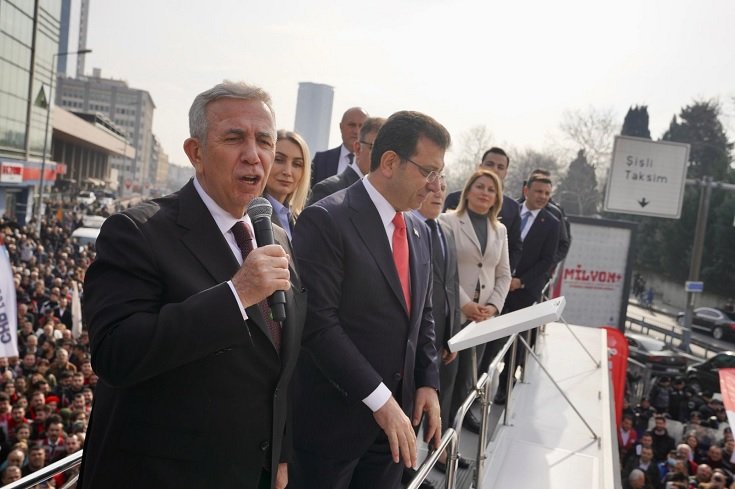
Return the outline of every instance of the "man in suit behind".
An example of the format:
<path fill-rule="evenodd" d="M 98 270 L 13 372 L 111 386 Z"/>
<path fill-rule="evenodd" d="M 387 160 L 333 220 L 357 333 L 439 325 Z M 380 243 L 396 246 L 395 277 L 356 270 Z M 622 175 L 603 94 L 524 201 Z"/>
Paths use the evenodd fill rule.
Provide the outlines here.
<path fill-rule="evenodd" d="M 291 448 L 287 435 L 288 384 L 298 356 L 306 301 L 288 254 L 292 254 L 285 233 L 277 227 L 273 231 L 278 244 L 254 247 L 250 222 L 244 211 L 252 199 L 261 194 L 274 159 L 276 131 L 269 95 L 259 88 L 242 83 L 225 82 L 196 96 L 189 115 L 191 137 L 184 142 L 184 149 L 195 169 L 195 178 L 174 194 L 141 204 L 107 219 L 97 242 L 97 258 L 86 273 L 84 313 L 90 332 L 93 367 L 99 378 L 83 458 L 79 488 L 153 487 L 282 488 L 287 484 L 287 462 Z M 264 299 L 277 290 L 287 290 L 287 320 L 281 325 L 265 318 Z"/>
<path fill-rule="evenodd" d="M 450 137 L 446 129 L 430 117 L 416 112 L 398 112 L 390 117 L 379 131 L 373 146 L 370 174 L 359 182 L 306 208 L 297 221 L 293 243 L 302 276 L 310 295 L 301 357 L 294 380 L 294 401 L 299 407 L 294 413 L 295 473 L 292 479 L 296 488 L 398 488 L 402 471 L 400 461 L 406 466 L 416 465 L 416 440 L 412 425 L 418 426 L 424 414 L 427 418 L 426 439 L 438 444 L 441 434 L 438 397 L 439 373 L 431 305 L 432 281 L 431 233 L 425 223 L 407 210 L 418 208 L 429 193 L 438 191 Z"/>
<path fill-rule="evenodd" d="M 552 190 L 552 182 L 547 178 L 537 175 L 532 175 L 524 188 L 524 201 L 521 207 L 521 237 L 523 241 L 523 248 L 520 260 L 514 271 L 504 309 L 505 313 L 516 311 L 532 305 L 541 299 L 542 291 L 549 277 L 548 273 L 554 263 L 560 231 L 561 223 L 545 208 L 549 201 Z M 507 394 L 507 377 L 509 373 L 510 352 L 507 352 L 504 370 L 499 379 L 499 389 L 494 402 L 501 404 L 505 402 Z M 522 356 L 518 356 L 519 361 L 521 365 Z"/>
<path fill-rule="evenodd" d="M 360 129 L 358 141 L 355 142 L 353 148 L 355 155 L 355 160 L 345 170 L 338 174 L 325 179 L 313 186 L 307 205 L 311 205 L 323 198 L 351 185 L 369 173 L 370 165 L 370 156 L 372 151 L 372 147 L 378 131 L 385 121 L 385 118 L 368 117 Z"/>
<path fill-rule="evenodd" d="M 343 115 L 339 126 L 342 139 L 342 144 L 335 148 L 329 150 L 315 153 L 312 165 L 312 187 L 321 181 L 333 175 L 339 174 L 353 162 L 354 158 L 354 143 L 358 141 L 360 128 L 368 116 L 367 112 L 363 109 L 359 107 L 354 107 L 347 110 Z"/>

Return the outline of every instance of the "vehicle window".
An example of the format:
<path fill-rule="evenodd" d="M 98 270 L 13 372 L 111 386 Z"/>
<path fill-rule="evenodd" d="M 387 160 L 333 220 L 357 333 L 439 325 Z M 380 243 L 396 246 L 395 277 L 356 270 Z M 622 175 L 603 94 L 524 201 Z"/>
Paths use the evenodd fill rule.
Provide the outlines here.
<path fill-rule="evenodd" d="M 718 316 L 711 311 L 707 310 L 704 311 L 701 311 L 696 314 L 699 315 L 699 316 L 709 318 L 715 318 Z"/>
<path fill-rule="evenodd" d="M 735 367 L 735 357 L 720 354 L 712 358 L 712 365 L 717 368 L 728 368 Z"/>

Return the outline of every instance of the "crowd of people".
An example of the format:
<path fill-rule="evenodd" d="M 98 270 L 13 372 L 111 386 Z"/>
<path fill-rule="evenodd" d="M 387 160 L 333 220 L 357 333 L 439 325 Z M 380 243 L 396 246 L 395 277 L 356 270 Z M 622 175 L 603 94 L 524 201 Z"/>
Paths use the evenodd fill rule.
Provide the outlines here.
<path fill-rule="evenodd" d="M 90 362 L 88 335 L 86 331 L 74 330 L 71 310 L 74 282 L 81 288 L 86 269 L 95 256 L 94 247 L 80 247 L 71 237 L 72 230 L 82 225 L 82 218 L 88 212 L 100 213 L 101 209 L 91 209 L 64 202 L 48 202 L 39 237 L 34 221 L 22 227 L 14 220 L 3 217 L 0 221 L 0 241 L 7 249 L 13 273 L 18 311 L 18 356 L 0 358 L 0 483 L 7 484 L 79 450 L 83 445 L 97 381 Z M 49 486 L 60 485 L 70 473 L 49 480 Z"/>
<path fill-rule="evenodd" d="M 618 429 L 618 441 L 624 487 L 635 489 L 725 489 L 735 487 L 735 442 L 723 403 L 717 394 L 701 391 L 698 385 L 682 377 L 660 376 L 646 396 L 634 402 L 625 402 L 621 425 Z"/>

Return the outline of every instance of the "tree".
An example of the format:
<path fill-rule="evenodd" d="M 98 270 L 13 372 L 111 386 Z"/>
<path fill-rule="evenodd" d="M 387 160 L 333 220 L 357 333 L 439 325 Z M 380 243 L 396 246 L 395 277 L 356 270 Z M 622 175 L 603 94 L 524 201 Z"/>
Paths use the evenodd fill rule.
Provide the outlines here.
<path fill-rule="evenodd" d="M 701 188 L 687 187 L 679 220 L 648 218 L 640 218 L 636 261 L 638 266 L 659 272 L 676 281 L 687 280 L 693 244 L 693 236 L 698 216 L 698 205 Z M 664 140 L 681 142 L 690 144 L 689 178 L 713 177 L 717 181 L 733 179 L 733 171 L 730 167 L 732 144 L 728 139 L 720 119 L 719 105 L 712 101 L 696 101 L 691 105 L 684 107 L 678 117 L 674 116 L 669 128 L 663 136 Z M 704 247 L 706 251 L 702 263 L 701 276 L 708 290 L 731 295 L 735 282 L 735 250 L 732 245 L 735 239 L 732 223 L 735 206 L 735 196 L 716 189 L 712 192 Z"/>
<path fill-rule="evenodd" d="M 731 154 L 734 145 L 728 141 L 726 133 L 720 119 L 720 105 L 714 101 L 696 101 L 692 104 L 683 108 L 679 117 L 674 116 L 668 129 L 662 140 L 690 143 L 689 167 L 687 172 L 688 178 L 700 178 L 704 176 L 710 176 L 717 180 L 721 180 L 726 177 L 732 159 Z"/>
<path fill-rule="evenodd" d="M 477 125 L 462 134 L 460 138 L 460 143 L 459 156 L 449 165 L 447 165 L 447 176 L 446 183 L 449 192 L 463 188 L 465 182 L 481 162 L 482 154 L 492 146 L 492 134 L 486 126 L 482 125 Z"/>
<path fill-rule="evenodd" d="M 566 210 L 567 214 L 576 215 L 596 215 L 599 202 L 600 193 L 597 187 L 597 181 L 595 171 L 595 167 L 587 161 L 586 155 L 584 149 L 580 149 L 576 157 L 569 165 L 566 174 L 559 184 L 554 193 L 557 201 Z"/>
<path fill-rule="evenodd" d="M 533 170 L 540 168 L 550 171 L 552 175 L 552 181 L 555 181 L 559 170 L 559 166 L 555 157 L 549 154 L 541 153 L 531 149 L 527 149 L 520 153 L 513 152 L 509 153 L 510 161 L 508 173 L 505 180 L 504 189 L 505 194 L 515 199 L 519 198 L 522 194 L 522 188 L 524 183 Z"/>
<path fill-rule="evenodd" d="M 584 110 L 568 110 L 563 113 L 560 129 L 565 136 L 565 146 L 570 158 L 580 149 L 584 150 L 588 161 L 601 174 L 597 175 L 602 177 L 609 166 L 615 136 L 619 131 L 620 126 L 615 122 L 617 118 L 613 109 L 608 108 L 598 109 L 591 106 Z"/>
<path fill-rule="evenodd" d="M 625 135 L 630 136 L 648 139 L 651 139 L 649 127 L 649 117 L 646 105 L 641 106 L 632 106 L 628 111 L 625 117 L 621 132 L 621 135 Z"/>

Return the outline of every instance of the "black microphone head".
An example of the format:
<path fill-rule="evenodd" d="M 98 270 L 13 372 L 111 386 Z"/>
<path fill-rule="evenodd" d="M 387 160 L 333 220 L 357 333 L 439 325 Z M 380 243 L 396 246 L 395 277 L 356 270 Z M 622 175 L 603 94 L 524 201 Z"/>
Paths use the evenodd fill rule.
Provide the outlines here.
<path fill-rule="evenodd" d="M 270 202 L 265 198 L 261 197 L 257 197 L 252 200 L 248 206 L 247 213 L 251 220 L 254 222 L 261 219 L 266 218 L 270 220 L 272 213 L 272 206 Z"/>

